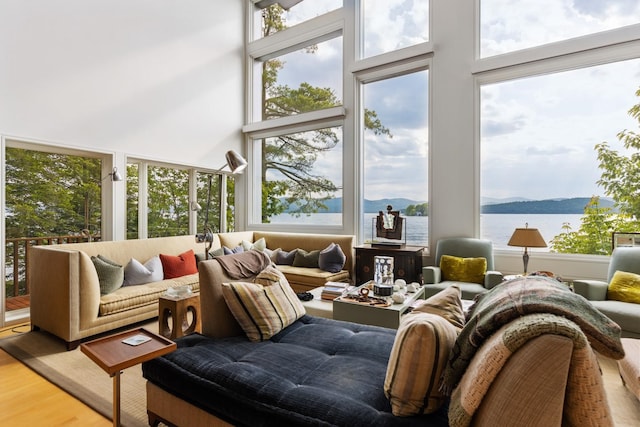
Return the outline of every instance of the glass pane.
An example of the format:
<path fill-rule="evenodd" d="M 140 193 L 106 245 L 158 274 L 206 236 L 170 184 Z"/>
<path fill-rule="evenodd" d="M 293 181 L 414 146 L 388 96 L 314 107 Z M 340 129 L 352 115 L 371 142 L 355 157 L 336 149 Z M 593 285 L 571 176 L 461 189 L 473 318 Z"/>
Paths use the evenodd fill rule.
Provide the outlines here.
<path fill-rule="evenodd" d="M 399 210 L 405 218 L 406 231 L 402 233 L 406 238 L 408 244 L 426 245 L 428 241 L 428 166 L 428 70 L 414 73 L 364 85 L 365 131 L 364 156 L 364 204 L 365 212 L 364 231 L 365 241 L 371 241 L 373 234 L 373 218 L 381 211 L 386 212 L 386 205 L 392 205 L 393 210 Z"/>
<path fill-rule="evenodd" d="M 7 312 L 29 307 L 28 289 L 26 281 L 27 259 L 27 246 L 77 242 L 101 239 L 101 159 L 6 147 L 5 216 L 5 308 Z"/>
<path fill-rule="evenodd" d="M 259 13 L 261 17 L 262 29 L 261 38 L 279 31 L 285 28 L 293 26 L 342 7 L 342 0 L 324 0 L 320 1 L 314 0 L 303 1 L 292 7 L 287 11 L 282 8 L 278 5 L 274 5 L 255 13 Z"/>
<path fill-rule="evenodd" d="M 419 1 L 395 0 L 362 0 L 364 16 L 364 57 L 368 57 L 415 45 L 429 40 L 429 1 L 425 0 Z"/>
<path fill-rule="evenodd" d="M 197 228 L 199 232 L 204 230 L 208 226 L 212 231 L 216 233 L 220 232 L 220 181 L 223 176 L 219 174 L 201 173 L 197 173 L 197 199 L 202 208 L 198 213 Z"/>
<path fill-rule="evenodd" d="M 617 150 L 623 148 L 617 137 L 619 131 L 638 128 L 627 111 L 639 101 L 635 96 L 640 72 L 640 60 L 633 60 L 577 70 L 486 85 L 481 88 L 481 236 L 493 241 L 496 248 L 506 249 L 508 240 L 516 227 L 524 227 L 526 222 L 531 228 L 538 228 L 549 246 L 553 237 L 569 229 L 576 230 L 580 227 L 585 207 L 592 196 L 600 196 L 600 208 L 612 205 L 598 182 L 602 175 L 595 149 L 595 145 L 605 141 Z M 610 240 L 610 233 L 602 228 L 603 237 Z"/>
<path fill-rule="evenodd" d="M 275 58 L 263 63 L 263 88 L 265 96 L 262 108 L 262 119 L 266 120 L 334 107 L 342 103 L 342 36 L 316 45 Z"/>
<path fill-rule="evenodd" d="M 148 171 L 148 237 L 159 237 L 189 234 L 188 220 L 189 216 L 188 181 L 188 171 L 156 166 L 149 166 Z"/>
<path fill-rule="evenodd" d="M 342 164 L 343 148 L 341 127 L 334 127 L 270 138 L 259 141 L 262 145 L 262 223 L 281 223 L 327 225 L 342 225 Z"/>
<path fill-rule="evenodd" d="M 126 180 L 127 190 L 127 229 L 126 231 L 127 239 L 135 239 L 139 238 L 138 227 L 139 184 L 139 165 L 134 163 L 127 165 L 127 176 Z"/>
<path fill-rule="evenodd" d="M 505 0 L 481 0 L 480 23 L 480 42 L 481 57 L 487 57 L 599 32 L 614 29 L 633 24 L 640 23 L 640 2 L 633 0 L 549 0 L 537 1 Z"/>

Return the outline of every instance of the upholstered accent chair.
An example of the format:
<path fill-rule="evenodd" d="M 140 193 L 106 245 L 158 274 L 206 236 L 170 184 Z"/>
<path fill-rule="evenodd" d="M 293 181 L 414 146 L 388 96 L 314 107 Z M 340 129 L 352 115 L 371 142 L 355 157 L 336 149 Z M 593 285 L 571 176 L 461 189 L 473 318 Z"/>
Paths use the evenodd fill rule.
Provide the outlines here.
<path fill-rule="evenodd" d="M 456 237 L 437 240 L 434 261 L 434 266 L 423 267 L 423 279 L 425 286 L 425 299 L 454 284 L 458 285 L 462 292 L 462 298 L 472 300 L 476 295 L 486 292 L 503 281 L 503 274 L 494 270 L 493 246 L 491 240 L 463 237 Z"/>
<path fill-rule="evenodd" d="M 625 292 L 615 292 L 616 284 L 622 284 L 626 281 L 633 281 L 637 284 L 640 279 L 640 247 L 617 247 L 613 252 L 610 259 L 606 281 L 596 280 L 574 279 L 573 283 L 574 291 L 589 300 L 598 310 L 621 326 L 623 337 L 640 338 L 640 304 L 631 298 L 625 298 Z M 630 278 L 626 279 L 617 277 L 615 272 L 629 273 Z M 637 285 L 633 284 L 631 290 Z"/>

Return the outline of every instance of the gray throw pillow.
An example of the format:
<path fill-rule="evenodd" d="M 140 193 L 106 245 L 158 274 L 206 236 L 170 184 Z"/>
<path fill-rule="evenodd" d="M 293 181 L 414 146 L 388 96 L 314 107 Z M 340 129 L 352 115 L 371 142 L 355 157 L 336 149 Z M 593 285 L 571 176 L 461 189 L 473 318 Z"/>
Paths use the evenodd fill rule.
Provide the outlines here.
<path fill-rule="evenodd" d="M 222 247 L 221 248 L 217 248 L 210 251 L 209 252 L 209 259 L 216 257 L 225 255 L 224 250 Z M 196 263 L 206 260 L 204 251 L 203 253 L 196 253 L 195 255 L 196 259 Z"/>
<path fill-rule="evenodd" d="M 229 255 L 233 254 L 242 253 L 244 252 L 244 248 L 242 246 L 238 246 L 232 249 L 229 248 L 225 246 L 223 246 L 224 255 Z"/>
<path fill-rule="evenodd" d="M 294 260 L 292 265 L 295 267 L 318 268 L 318 262 L 319 258 L 320 250 L 315 250 L 308 252 L 302 249 L 298 249 L 295 255 Z"/>
<path fill-rule="evenodd" d="M 151 258 L 143 264 L 133 258 L 129 262 L 124 269 L 124 281 L 123 286 L 129 286 L 161 281 L 164 279 L 164 274 L 162 264 L 159 255 L 158 255 Z"/>
<path fill-rule="evenodd" d="M 281 265 L 292 265 L 294 261 L 295 256 L 298 250 L 299 249 L 295 249 L 289 252 L 282 250 L 277 251 L 276 256 L 276 264 Z"/>
<path fill-rule="evenodd" d="M 328 247 L 321 251 L 320 252 L 318 260 L 318 267 L 323 270 L 328 272 L 335 273 L 340 272 L 343 268 L 346 261 L 346 257 L 344 253 L 339 245 L 332 242 Z"/>
<path fill-rule="evenodd" d="M 100 256 L 92 256 L 91 259 L 96 269 L 100 286 L 101 295 L 106 295 L 116 290 L 121 287 L 124 281 L 124 268 L 120 265 L 99 255 Z"/>

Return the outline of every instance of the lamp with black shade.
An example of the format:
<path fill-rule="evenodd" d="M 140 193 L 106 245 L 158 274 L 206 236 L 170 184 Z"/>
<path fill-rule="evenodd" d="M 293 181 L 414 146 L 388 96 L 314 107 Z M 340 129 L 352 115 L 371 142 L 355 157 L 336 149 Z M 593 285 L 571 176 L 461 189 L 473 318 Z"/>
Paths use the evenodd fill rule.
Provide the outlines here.
<path fill-rule="evenodd" d="M 537 228 L 528 228 L 528 223 L 525 223 L 525 228 L 516 228 L 508 243 L 509 246 L 524 247 L 523 262 L 525 277 L 527 274 L 527 268 L 529 259 L 528 248 L 539 247 L 547 247 L 547 244 Z"/>

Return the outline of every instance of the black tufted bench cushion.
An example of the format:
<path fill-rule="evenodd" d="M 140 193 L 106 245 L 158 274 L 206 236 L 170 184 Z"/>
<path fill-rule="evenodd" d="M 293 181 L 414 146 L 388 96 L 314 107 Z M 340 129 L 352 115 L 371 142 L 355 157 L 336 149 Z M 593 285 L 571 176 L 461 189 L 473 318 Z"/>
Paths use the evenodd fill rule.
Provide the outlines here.
<path fill-rule="evenodd" d="M 431 415 L 418 417 L 396 417 L 392 415 L 390 405 L 383 391 L 386 368 L 396 331 L 388 329 L 314 317 L 306 315 L 268 341 L 257 343 L 250 342 L 243 336 L 215 339 L 196 334 L 179 339 L 177 351 L 143 364 L 143 374 L 146 379 L 172 394 L 184 400 L 236 425 L 259 426 L 329 425 L 346 426 L 447 426 L 446 407 Z"/>

